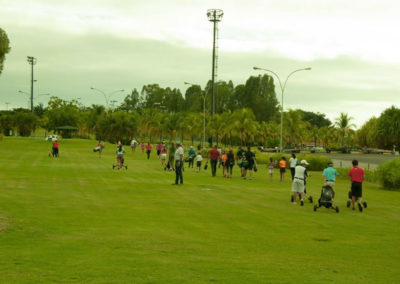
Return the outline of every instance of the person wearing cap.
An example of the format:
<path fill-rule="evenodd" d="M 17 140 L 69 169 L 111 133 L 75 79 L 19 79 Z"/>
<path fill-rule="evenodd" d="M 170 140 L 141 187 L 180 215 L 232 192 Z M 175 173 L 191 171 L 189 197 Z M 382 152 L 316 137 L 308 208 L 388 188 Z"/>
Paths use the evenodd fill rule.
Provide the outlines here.
<path fill-rule="evenodd" d="M 227 154 L 227 159 L 226 163 L 227 171 L 227 178 L 231 178 L 232 176 L 232 170 L 235 163 L 235 159 L 234 155 L 233 150 L 232 148 L 229 148 L 229 150 Z"/>
<path fill-rule="evenodd" d="M 301 160 L 300 165 L 295 166 L 295 175 L 292 183 L 293 203 L 294 204 L 298 204 L 296 203 L 297 193 L 301 194 L 300 195 L 300 201 L 302 207 L 304 204 L 303 197 L 304 199 L 304 191 L 305 187 L 304 183 L 305 179 L 307 176 L 306 169 L 307 165 L 309 165 L 307 161 L 305 160 Z"/>
<path fill-rule="evenodd" d="M 183 182 L 183 176 L 182 171 L 183 163 L 184 151 L 180 142 L 176 142 L 177 149 L 176 150 L 174 155 L 175 163 L 175 169 L 176 177 L 174 185 L 178 185 L 178 180 L 182 186 Z"/>
<path fill-rule="evenodd" d="M 324 184 L 332 187 L 332 189 L 334 189 L 336 178 L 339 174 L 333 167 L 333 163 L 329 161 L 328 166 L 328 167 L 324 169 L 322 175 L 324 179 Z"/>
<path fill-rule="evenodd" d="M 188 164 L 189 169 L 191 167 L 193 168 L 194 163 L 194 159 L 196 155 L 196 153 L 194 149 L 193 150 L 193 146 L 190 146 L 190 148 L 188 152 L 189 158 L 188 156 L 189 160 L 189 166 Z"/>

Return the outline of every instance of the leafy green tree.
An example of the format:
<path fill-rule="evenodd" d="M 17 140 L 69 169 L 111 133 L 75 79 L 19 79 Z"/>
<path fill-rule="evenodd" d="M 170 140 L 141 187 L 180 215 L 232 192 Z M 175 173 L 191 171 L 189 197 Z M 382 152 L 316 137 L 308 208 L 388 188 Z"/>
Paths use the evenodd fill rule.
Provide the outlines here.
<path fill-rule="evenodd" d="M 341 147 L 349 146 L 348 145 L 348 143 L 351 137 L 350 138 L 351 130 L 356 126 L 350 122 L 354 119 L 347 114 L 342 112 L 339 117 L 335 119 L 335 125 L 336 127 L 339 131 L 341 135 Z"/>
<path fill-rule="evenodd" d="M 273 120 L 278 113 L 278 103 L 275 92 L 275 87 L 273 78 L 267 74 L 256 76 L 252 76 L 246 81 L 245 88 L 242 97 L 239 98 L 240 102 L 240 107 L 252 109 L 257 120 L 258 121 L 269 121 Z"/>
<path fill-rule="evenodd" d="M 31 135 L 31 133 L 35 131 L 39 123 L 39 118 L 34 114 L 30 112 L 19 112 L 14 115 L 13 120 L 14 120 L 14 124 L 20 136 L 22 136 L 27 137 Z"/>
<path fill-rule="evenodd" d="M 302 115 L 302 119 L 307 122 L 312 126 L 314 126 L 318 128 L 325 126 L 329 127 L 332 124 L 330 120 L 326 118 L 326 115 L 318 112 L 316 113 L 308 111 L 304 111 L 304 110 L 299 109 L 295 111 L 299 111 Z"/>
<path fill-rule="evenodd" d="M 393 106 L 384 111 L 381 115 L 378 120 L 378 132 L 381 139 L 380 146 L 386 149 L 393 149 L 394 144 L 399 150 L 400 144 L 400 109 Z"/>
<path fill-rule="evenodd" d="M 10 52 L 10 48 L 9 43 L 10 45 L 9 39 L 5 31 L 1 28 L 0 29 L 0 75 L 1 75 L 4 65 L 5 55 Z"/>
<path fill-rule="evenodd" d="M 63 100 L 57 97 L 52 96 L 49 101 L 47 109 L 46 110 L 45 115 L 47 118 L 47 125 L 45 125 L 45 128 L 50 131 L 51 130 L 56 130 L 57 127 L 63 126 L 67 126 L 78 127 L 80 123 L 81 118 L 81 113 L 76 100 L 68 101 Z"/>
<path fill-rule="evenodd" d="M 203 112 L 203 102 L 204 104 L 203 97 L 203 91 L 202 91 L 200 86 L 198 85 L 192 85 L 186 90 L 185 97 L 184 109 L 185 111 L 194 112 Z"/>
<path fill-rule="evenodd" d="M 381 140 L 380 136 L 378 132 L 378 118 L 374 117 L 371 117 L 356 133 L 356 141 L 359 146 L 364 147 L 373 148 L 377 148 L 381 147 Z"/>
<path fill-rule="evenodd" d="M 258 134 L 258 125 L 256 119 L 255 121 L 255 116 L 251 109 L 239 109 L 232 112 L 231 119 L 230 123 L 232 127 L 232 134 L 237 137 L 240 141 L 240 145 L 242 146 L 254 141 Z"/>
<path fill-rule="evenodd" d="M 120 110 L 127 111 L 129 112 L 134 111 L 140 108 L 140 99 L 138 91 L 135 89 L 133 89 L 130 95 L 126 96 L 124 100 L 120 106 L 119 107 Z"/>
<path fill-rule="evenodd" d="M 304 137 L 305 139 L 306 130 L 307 132 L 308 123 L 303 121 L 301 112 L 297 111 L 290 109 L 284 113 L 284 118 L 283 131 L 284 139 L 290 147 L 301 145 Z"/>

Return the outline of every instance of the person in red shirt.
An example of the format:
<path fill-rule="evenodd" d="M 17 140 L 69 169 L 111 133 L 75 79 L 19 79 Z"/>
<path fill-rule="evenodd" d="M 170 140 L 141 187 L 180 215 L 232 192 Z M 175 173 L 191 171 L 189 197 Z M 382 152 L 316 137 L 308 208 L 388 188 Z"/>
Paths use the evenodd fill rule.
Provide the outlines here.
<path fill-rule="evenodd" d="M 152 146 L 149 141 L 148 144 L 146 146 L 147 159 L 151 158 L 150 157 L 150 155 L 152 148 Z"/>
<path fill-rule="evenodd" d="M 53 144 L 52 147 L 52 156 L 55 157 L 59 157 L 59 143 L 57 139 Z"/>
<path fill-rule="evenodd" d="M 355 210 L 355 204 L 356 198 L 358 201 L 358 208 L 361 213 L 363 209 L 363 208 L 361 204 L 362 200 L 362 183 L 364 179 L 365 175 L 365 173 L 363 169 L 358 167 L 358 163 L 357 159 L 352 161 L 353 167 L 349 172 L 348 174 L 352 183 L 351 185 L 352 205 L 353 210 Z"/>
<path fill-rule="evenodd" d="M 209 154 L 209 158 L 211 163 L 211 167 L 212 175 L 214 178 L 216 175 L 216 169 L 220 154 L 217 148 L 217 145 L 215 145 L 214 148 L 211 149 Z"/>

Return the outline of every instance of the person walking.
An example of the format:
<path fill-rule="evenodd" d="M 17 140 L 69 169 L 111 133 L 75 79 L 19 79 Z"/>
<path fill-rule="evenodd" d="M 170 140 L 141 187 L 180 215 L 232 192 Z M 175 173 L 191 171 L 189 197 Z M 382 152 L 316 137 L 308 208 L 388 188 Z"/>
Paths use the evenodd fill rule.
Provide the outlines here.
<path fill-rule="evenodd" d="M 236 156 L 237 163 L 240 169 L 241 175 L 242 178 L 244 175 L 244 169 L 245 171 L 244 162 L 245 159 L 244 156 L 245 151 L 243 150 L 241 146 L 240 145 Z"/>
<path fill-rule="evenodd" d="M 169 148 L 169 155 L 167 167 L 169 170 L 170 171 L 176 170 L 175 169 L 175 164 L 174 166 L 175 162 L 174 159 L 175 149 L 176 151 L 175 146 L 176 145 L 172 142 Z"/>
<path fill-rule="evenodd" d="M 58 159 L 59 155 L 59 144 L 58 140 L 55 140 L 55 141 L 52 146 L 52 155 L 53 157 L 57 157 Z"/>
<path fill-rule="evenodd" d="M 279 163 L 280 171 L 280 181 L 283 182 L 284 182 L 284 180 L 286 169 L 286 159 L 283 155 Z"/>
<path fill-rule="evenodd" d="M 235 158 L 233 153 L 233 149 L 231 148 L 230 148 L 227 154 L 227 159 L 226 163 L 227 169 L 227 178 L 231 178 L 232 176 L 233 167 L 235 163 Z"/>
<path fill-rule="evenodd" d="M 152 149 L 152 146 L 149 141 L 148 144 L 146 146 L 147 159 L 149 160 Z"/>
<path fill-rule="evenodd" d="M 217 148 L 217 145 L 216 145 L 210 150 L 209 157 L 211 165 L 212 176 L 215 177 L 216 175 L 216 171 L 217 165 L 219 158 L 220 154 Z"/>
<path fill-rule="evenodd" d="M 165 171 L 167 167 L 166 158 L 167 160 L 167 147 L 164 145 L 161 150 L 160 156 L 162 167 L 163 167 Z"/>
<path fill-rule="evenodd" d="M 194 149 L 193 150 L 193 146 L 190 146 L 190 148 L 188 152 L 188 159 L 189 163 L 188 167 L 190 168 L 191 166 L 193 169 L 194 162 L 195 156 L 196 158 L 196 153 Z"/>
<path fill-rule="evenodd" d="M 161 149 L 162 151 L 162 145 L 160 141 L 156 146 L 157 154 L 157 156 L 160 160 Z"/>
<path fill-rule="evenodd" d="M 178 180 L 180 185 L 184 184 L 183 183 L 183 175 L 182 171 L 183 163 L 184 151 L 180 142 L 176 142 L 177 148 L 174 154 L 175 166 L 175 171 L 176 175 L 175 182 L 173 185 L 178 185 Z"/>
<path fill-rule="evenodd" d="M 328 167 L 324 169 L 322 175 L 324 180 L 324 184 L 332 187 L 333 190 L 335 186 L 336 176 L 340 175 L 339 174 L 333 167 L 333 163 L 331 162 L 330 162 L 328 163 Z"/>
<path fill-rule="evenodd" d="M 134 138 L 131 142 L 131 149 L 134 154 L 136 149 L 136 148 L 138 144 L 138 143 Z"/>
<path fill-rule="evenodd" d="M 247 164 L 245 168 L 244 177 L 246 180 L 247 176 L 247 171 L 249 171 L 249 177 L 250 181 L 252 179 L 252 175 L 253 169 L 254 168 L 256 164 L 256 160 L 255 155 L 251 150 L 251 147 L 249 146 L 248 145 L 246 153 L 244 154 L 245 156 L 246 161 L 247 159 Z"/>
<path fill-rule="evenodd" d="M 272 157 L 270 157 L 270 160 L 267 166 L 268 168 L 268 173 L 270 177 L 270 181 L 272 181 L 273 177 L 273 175 L 275 164 Z"/>
<path fill-rule="evenodd" d="M 291 173 L 292 181 L 293 181 L 295 174 L 295 168 L 297 165 L 298 161 L 295 154 L 293 153 L 292 152 L 291 158 L 289 160 L 289 165 Z"/>
<path fill-rule="evenodd" d="M 353 168 L 350 170 L 348 174 L 350 178 L 351 182 L 352 207 L 353 210 L 355 210 L 355 202 L 357 198 L 358 204 L 358 208 L 361 213 L 363 210 L 363 208 L 361 204 L 362 200 L 362 183 L 365 177 L 365 173 L 363 169 L 359 167 L 358 166 L 358 160 L 353 160 L 352 162 Z"/>
<path fill-rule="evenodd" d="M 200 172 L 201 167 L 203 158 L 200 152 L 200 150 L 197 154 L 196 159 L 195 157 L 196 161 L 196 165 L 197 169 L 196 171 L 197 173 Z"/>
<path fill-rule="evenodd" d="M 141 148 L 143 154 L 145 149 L 145 144 L 142 140 L 141 144 Z"/>
<path fill-rule="evenodd" d="M 123 162 L 124 157 L 123 156 L 125 151 L 121 142 L 117 147 L 116 153 L 117 155 L 117 166 L 118 170 L 122 168 Z M 116 166 L 113 166 L 113 170 L 114 168 Z"/>
<path fill-rule="evenodd" d="M 102 140 L 99 140 L 98 143 L 97 147 L 99 154 L 99 158 L 101 158 L 102 151 L 104 147 L 104 144 Z"/>
<path fill-rule="evenodd" d="M 226 151 L 222 151 L 221 160 L 221 164 L 223 168 L 223 176 L 226 177 L 227 177 L 227 166 L 226 161 L 227 163 L 227 158 L 228 158 L 226 153 L 224 152 Z"/>
<path fill-rule="evenodd" d="M 307 177 L 306 169 L 307 165 L 309 165 L 307 161 L 306 160 L 302 160 L 299 166 L 298 164 L 295 168 L 295 174 L 294 178 L 292 182 L 292 190 L 291 190 L 293 194 L 293 204 L 297 204 L 296 202 L 297 194 L 300 194 L 300 201 L 302 207 L 304 204 L 303 197 L 304 199 L 304 192 L 305 186 L 304 182 L 306 177 Z"/>

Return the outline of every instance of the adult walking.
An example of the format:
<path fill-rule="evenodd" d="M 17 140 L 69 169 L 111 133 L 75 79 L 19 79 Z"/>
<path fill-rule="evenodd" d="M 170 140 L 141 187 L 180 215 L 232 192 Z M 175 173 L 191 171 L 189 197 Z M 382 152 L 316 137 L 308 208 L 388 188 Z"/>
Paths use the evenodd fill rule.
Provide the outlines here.
<path fill-rule="evenodd" d="M 352 207 L 353 210 L 355 210 L 355 202 L 357 198 L 358 204 L 358 208 L 361 213 L 363 210 L 363 208 L 361 204 L 362 200 L 362 183 L 364 179 L 365 175 L 365 173 L 363 169 L 359 167 L 358 166 L 358 160 L 353 160 L 352 163 L 353 167 L 349 172 L 348 174 L 350 178 L 351 182 Z"/>
<path fill-rule="evenodd" d="M 293 202 L 293 204 L 297 204 L 296 202 L 297 194 L 300 194 L 300 201 L 302 207 L 304 204 L 303 197 L 304 199 L 304 194 L 305 186 L 304 182 L 307 176 L 306 169 L 307 165 L 309 165 L 307 161 L 306 160 L 302 160 L 299 165 L 295 167 L 295 175 L 292 184 Z"/>
<path fill-rule="evenodd" d="M 216 171 L 217 165 L 220 155 L 220 154 L 217 148 L 217 145 L 216 145 L 210 150 L 209 157 L 211 165 L 212 176 L 215 177 L 216 175 Z"/>
<path fill-rule="evenodd" d="M 176 151 L 175 146 L 175 144 L 173 143 L 172 142 L 169 148 L 169 155 L 167 167 L 170 170 L 168 171 L 173 171 L 175 168 L 174 161 L 175 163 L 174 159 L 175 149 Z"/>
<path fill-rule="evenodd" d="M 297 165 L 298 161 L 295 154 L 293 153 L 292 152 L 291 158 L 289 160 L 289 165 L 291 173 L 292 181 L 293 181 L 295 174 L 295 168 Z"/>
<path fill-rule="evenodd" d="M 58 140 L 55 140 L 55 141 L 52 146 L 52 156 L 55 157 L 59 157 L 59 144 Z"/>
<path fill-rule="evenodd" d="M 332 187 L 333 190 L 335 186 L 336 176 L 340 175 L 339 174 L 333 167 L 333 163 L 331 162 L 330 162 L 328 163 L 328 167 L 324 169 L 322 175 L 324 179 L 324 184 Z"/>
<path fill-rule="evenodd" d="M 134 153 L 138 144 L 138 142 L 134 139 L 132 139 L 131 144 L 131 149 L 133 153 Z"/>
<path fill-rule="evenodd" d="M 184 184 L 183 183 L 183 176 L 182 171 L 183 163 L 184 151 L 180 142 L 177 142 L 176 144 L 177 148 L 174 155 L 175 163 L 175 170 L 176 176 L 174 185 L 178 185 L 178 180 L 180 185 Z"/>
<path fill-rule="evenodd" d="M 245 168 L 244 178 L 246 179 L 247 177 L 247 171 L 249 171 L 249 177 L 250 181 L 252 178 L 253 168 L 254 168 L 256 164 L 256 160 L 255 155 L 251 150 L 251 147 L 249 146 L 248 145 L 246 153 L 244 154 L 247 161 L 247 164 Z"/>
<path fill-rule="evenodd" d="M 117 147 L 116 153 L 117 155 L 117 166 L 118 170 L 122 168 L 124 158 L 123 156 L 125 151 L 121 142 Z M 113 168 L 114 170 L 114 165 Z"/>
<path fill-rule="evenodd" d="M 149 141 L 148 144 L 146 146 L 147 159 L 151 158 L 150 157 L 150 155 L 152 150 L 152 146 Z"/>
<path fill-rule="evenodd" d="M 245 166 L 244 168 L 244 163 L 243 161 L 245 160 L 244 155 L 245 151 L 243 150 L 241 146 L 240 145 L 236 156 L 237 163 L 240 169 L 241 175 L 242 178 L 244 176 Z"/>
<path fill-rule="evenodd" d="M 230 148 L 227 154 L 227 159 L 226 163 L 227 169 L 227 178 L 231 178 L 232 176 L 233 167 L 235 163 L 235 158 L 233 153 L 233 149 L 231 148 Z"/>
<path fill-rule="evenodd" d="M 284 180 L 286 169 L 286 159 L 283 155 L 279 163 L 280 171 L 280 182 L 284 182 Z"/>
<path fill-rule="evenodd" d="M 193 150 L 193 146 L 190 146 L 190 148 L 188 152 L 188 158 L 189 166 L 188 164 L 189 169 L 191 166 L 193 169 L 194 162 L 195 156 L 196 158 L 196 153 L 194 149 Z"/>

